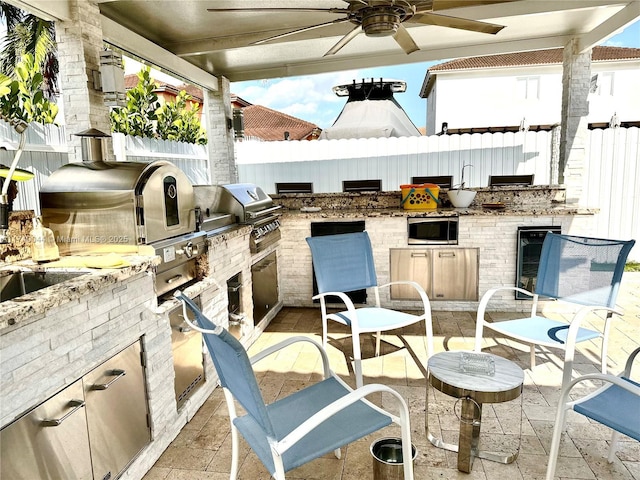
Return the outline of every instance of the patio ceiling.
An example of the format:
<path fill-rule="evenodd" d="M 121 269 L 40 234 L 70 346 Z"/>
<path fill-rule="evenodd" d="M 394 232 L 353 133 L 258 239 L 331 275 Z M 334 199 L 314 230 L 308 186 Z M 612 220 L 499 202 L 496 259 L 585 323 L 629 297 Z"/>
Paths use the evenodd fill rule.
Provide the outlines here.
<path fill-rule="evenodd" d="M 403 23 L 420 50 L 407 55 L 392 37 L 370 37 L 361 33 L 334 55 L 322 56 L 355 26 L 350 21 L 310 30 L 265 44 L 250 45 L 256 41 L 304 27 L 327 22 L 345 16 L 340 14 L 314 11 L 242 12 L 208 12 L 208 8 L 346 8 L 348 3 L 341 0 L 277 0 L 273 1 L 225 0 L 92 0 L 99 5 L 105 41 L 166 71 L 207 87 L 214 87 L 212 76 L 223 76 L 232 81 L 273 78 L 370 67 L 549 48 L 564 47 L 570 39 L 578 37 L 581 51 L 602 42 L 640 16 L 640 2 L 636 0 L 518 0 L 438 10 L 440 14 L 493 23 L 506 26 L 498 34 L 494 35 L 432 25 Z M 63 20 L 70 18 L 68 0 L 8 0 L 17 5 L 50 18 Z"/>

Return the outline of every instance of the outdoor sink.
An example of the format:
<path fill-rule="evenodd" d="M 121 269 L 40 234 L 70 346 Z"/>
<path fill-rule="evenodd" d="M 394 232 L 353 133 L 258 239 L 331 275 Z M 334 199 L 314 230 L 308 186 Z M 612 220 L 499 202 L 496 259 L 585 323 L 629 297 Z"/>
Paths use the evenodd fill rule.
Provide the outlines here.
<path fill-rule="evenodd" d="M 8 274 L 0 277 L 0 302 L 16 299 L 22 296 L 72 279 L 84 274 L 84 272 L 56 272 L 52 271 L 42 272 L 23 271 Z"/>

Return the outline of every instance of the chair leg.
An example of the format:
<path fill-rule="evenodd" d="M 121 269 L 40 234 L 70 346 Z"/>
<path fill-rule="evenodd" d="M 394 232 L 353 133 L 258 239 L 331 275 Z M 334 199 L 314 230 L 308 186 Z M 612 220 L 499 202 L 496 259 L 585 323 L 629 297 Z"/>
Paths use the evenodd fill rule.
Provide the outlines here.
<path fill-rule="evenodd" d="M 324 314 L 322 316 L 322 345 L 323 349 L 327 350 L 328 330 L 328 322 Z"/>
<path fill-rule="evenodd" d="M 334 450 L 334 454 L 337 459 L 341 459 L 341 449 L 339 448 Z"/>
<path fill-rule="evenodd" d="M 612 433 L 611 442 L 608 455 L 608 462 L 611 463 L 615 460 L 617 447 L 618 442 L 621 435 L 620 433 L 614 430 Z"/>
<path fill-rule="evenodd" d="M 361 361 L 361 351 L 359 333 L 356 331 L 352 331 L 353 353 L 353 363 L 354 373 L 356 381 L 356 388 L 359 388 L 363 386 L 363 381 Z"/>
<path fill-rule="evenodd" d="M 557 464 L 560 443 L 564 427 L 566 412 L 566 396 L 562 395 L 560 400 L 562 403 L 558 406 L 551 444 L 549 452 L 549 457 L 546 474 L 546 480 L 553 480 Z"/>
<path fill-rule="evenodd" d="M 535 349 L 535 344 L 531 344 L 530 347 L 530 369 L 532 370 L 534 369 L 536 364 Z"/>
<path fill-rule="evenodd" d="M 238 434 L 237 430 L 232 423 L 231 439 L 232 437 L 232 454 L 230 476 L 230 480 L 236 480 L 238 472 L 238 448 L 239 450 Z"/>

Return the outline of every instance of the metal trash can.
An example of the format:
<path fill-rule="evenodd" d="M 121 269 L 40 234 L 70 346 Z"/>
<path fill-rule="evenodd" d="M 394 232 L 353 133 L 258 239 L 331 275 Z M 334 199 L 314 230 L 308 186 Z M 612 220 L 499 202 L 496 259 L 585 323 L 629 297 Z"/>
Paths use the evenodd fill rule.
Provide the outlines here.
<path fill-rule="evenodd" d="M 402 440 L 399 438 L 384 438 L 376 440 L 372 443 L 370 449 L 373 459 L 373 480 L 404 480 L 404 471 L 402 447 Z M 412 461 L 414 461 L 417 455 L 417 448 L 412 444 Z"/>

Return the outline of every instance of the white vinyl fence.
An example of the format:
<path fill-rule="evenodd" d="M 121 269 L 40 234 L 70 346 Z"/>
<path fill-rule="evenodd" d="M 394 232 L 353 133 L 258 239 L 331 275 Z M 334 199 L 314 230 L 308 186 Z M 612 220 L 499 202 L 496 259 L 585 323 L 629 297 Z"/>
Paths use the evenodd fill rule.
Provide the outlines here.
<path fill-rule="evenodd" d="M 343 180 L 382 179 L 383 190 L 398 190 L 401 184 L 409 183 L 412 176 L 435 175 L 453 175 L 455 183 L 459 183 L 462 166 L 468 164 L 474 166 L 465 170 L 465 181 L 468 188 L 487 186 L 489 175 L 535 174 L 535 184 L 553 184 L 551 165 L 556 159 L 552 153 L 556 148 L 557 136 L 550 132 L 518 132 L 453 135 L 421 137 L 338 140 L 263 142 L 243 141 L 235 144 L 239 181 L 258 184 L 268 193 L 275 192 L 275 182 L 313 182 L 315 192 L 341 192 Z M 584 192 L 581 205 L 600 208 L 600 214 L 596 215 L 593 236 L 640 240 L 640 129 L 633 127 L 589 131 Z M 14 208 L 39 210 L 38 193 L 43 180 L 51 173 L 68 161 L 65 133 L 63 127 L 32 125 L 28 128 L 26 146 L 18 166 L 36 173 L 35 179 L 19 184 L 19 195 Z M 114 150 L 117 160 L 142 161 L 168 160 L 179 166 L 194 184 L 210 184 L 207 149 L 203 146 L 128 137 L 114 134 Z M 19 141 L 18 135 L 4 122 L 0 120 L 0 144 L 8 149 L 0 151 L 0 164 L 10 165 Z M 640 246 L 632 251 L 633 260 L 640 261 Z"/>
<path fill-rule="evenodd" d="M 307 141 L 243 142 L 235 143 L 239 181 L 258 184 L 267 192 L 275 192 L 275 182 L 313 182 L 314 192 L 341 192 L 343 180 L 381 179 L 383 190 L 399 190 L 399 186 L 410 182 L 412 176 L 439 175 L 453 175 L 454 183 L 459 183 L 462 165 L 470 164 L 474 166 L 465 170 L 465 182 L 468 187 L 487 187 L 489 175 L 535 174 L 535 184 L 541 185 L 553 183 L 551 162 L 557 162 L 556 156 L 558 136 L 551 132 L 494 133 L 394 138 Z M 589 131 L 589 144 L 587 150 L 585 183 L 580 205 L 599 208 L 600 212 L 595 218 L 593 236 L 624 239 L 633 238 L 640 242 L 640 129 L 635 127 Z M 640 244 L 631 253 L 632 260 L 640 261 Z"/>
<path fill-rule="evenodd" d="M 410 183 L 413 176 L 436 175 L 453 175 L 453 182 L 459 184 L 462 167 L 470 163 L 473 167 L 465 170 L 465 185 L 470 188 L 486 186 L 490 175 L 535 174 L 535 184 L 550 184 L 551 144 L 552 132 L 519 132 L 515 133 L 496 133 L 390 138 L 262 142 L 239 142 L 235 144 L 239 181 L 258 184 L 267 192 L 275 193 L 275 182 L 313 182 L 314 192 L 341 192 L 343 180 L 381 179 L 383 191 L 399 190 L 400 185 Z"/>

